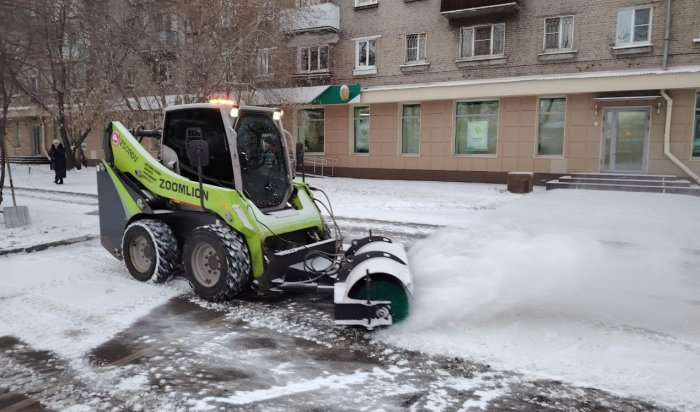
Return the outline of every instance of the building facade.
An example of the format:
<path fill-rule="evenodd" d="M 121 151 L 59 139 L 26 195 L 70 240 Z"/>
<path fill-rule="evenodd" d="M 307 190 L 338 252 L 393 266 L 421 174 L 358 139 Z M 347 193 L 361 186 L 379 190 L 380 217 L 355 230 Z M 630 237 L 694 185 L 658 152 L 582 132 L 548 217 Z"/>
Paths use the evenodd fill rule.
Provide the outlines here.
<path fill-rule="evenodd" d="M 309 156 L 335 164 L 336 175 L 363 177 L 502 182 L 509 171 L 534 172 L 543 178 L 576 172 L 600 172 L 666 174 L 696 177 L 700 170 L 700 4 L 693 0 L 546 1 L 542 0 L 415 0 L 411 1 L 353 0 L 333 2 L 340 19 L 337 34 L 319 21 L 317 31 L 302 31 L 306 48 L 313 47 L 313 36 L 317 36 L 316 47 L 330 64 L 317 68 L 335 84 L 361 84 L 361 93 L 346 104 L 312 105 L 293 108 L 294 136 L 305 143 Z M 328 2 L 310 1 L 298 3 L 300 7 L 330 8 Z M 667 5 L 672 8 L 667 32 Z"/>
<path fill-rule="evenodd" d="M 293 85 L 248 103 L 286 106 L 285 125 L 297 141 L 304 142 L 310 164 L 332 164 L 336 175 L 378 178 L 504 182 L 508 172 L 534 172 L 539 180 L 575 172 L 605 172 L 679 175 L 697 178 L 700 169 L 700 4 L 695 0 L 592 0 L 585 2 L 558 0 L 285 0 L 274 3 L 274 15 L 285 34 L 286 44 L 259 50 L 255 59 L 258 73 L 276 79 L 282 70 L 293 79 Z M 21 104 L 11 109 L 8 136 L 10 155 L 41 154 L 56 134 L 54 123 L 29 105 Z M 102 157 L 99 126 L 94 128 L 84 153 L 94 161 Z M 274 57 L 285 55 L 294 58 L 296 69 L 274 69 Z M 188 33 L 184 15 L 179 23 L 167 25 L 184 44 Z"/>

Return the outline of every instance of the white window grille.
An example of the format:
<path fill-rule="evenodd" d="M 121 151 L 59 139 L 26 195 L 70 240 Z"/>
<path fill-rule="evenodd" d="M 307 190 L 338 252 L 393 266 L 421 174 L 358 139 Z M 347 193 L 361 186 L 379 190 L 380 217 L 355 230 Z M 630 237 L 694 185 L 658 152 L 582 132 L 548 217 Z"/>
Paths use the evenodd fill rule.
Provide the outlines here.
<path fill-rule="evenodd" d="M 406 63 L 417 63 L 426 61 L 426 33 L 421 33 L 419 34 L 412 34 L 406 35 Z"/>
<path fill-rule="evenodd" d="M 460 58 L 469 58 L 483 56 L 502 56 L 504 53 L 505 31 L 505 23 L 498 24 L 466 27 L 461 28 L 461 45 Z"/>
<path fill-rule="evenodd" d="M 560 17 L 549 18 L 545 19 L 544 42 L 544 51 L 556 51 L 571 50 L 573 47 L 573 38 L 574 16 L 562 16 Z"/>

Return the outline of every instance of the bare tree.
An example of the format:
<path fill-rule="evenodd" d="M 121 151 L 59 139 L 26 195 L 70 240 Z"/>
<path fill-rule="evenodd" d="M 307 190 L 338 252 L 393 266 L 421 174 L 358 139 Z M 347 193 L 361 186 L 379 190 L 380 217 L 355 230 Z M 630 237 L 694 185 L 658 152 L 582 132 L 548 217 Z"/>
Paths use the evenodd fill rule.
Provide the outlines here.
<path fill-rule="evenodd" d="M 294 62 L 286 52 L 285 39 L 279 28 L 277 13 L 278 2 L 255 0 L 205 0 L 196 2 L 168 1 L 135 2 L 124 9 L 107 26 L 114 28 L 109 40 L 115 50 L 122 44 L 128 48 L 112 66 L 109 77 L 117 95 L 122 99 L 120 108 L 133 112 L 158 111 L 171 104 L 201 102 L 213 97 L 225 97 L 247 102 L 258 89 L 280 87 L 288 83 Z M 135 112 L 131 117 L 139 117 Z"/>
<path fill-rule="evenodd" d="M 102 117 L 108 103 L 106 98 L 110 85 L 102 74 L 101 67 L 107 60 L 101 43 L 105 36 L 100 16 L 107 1 L 103 0 L 25 0 L 29 13 L 23 32 L 26 48 L 23 52 L 29 57 L 28 66 L 18 85 L 22 92 L 55 121 L 62 141 L 68 153 L 68 167 L 73 168 L 75 150 L 87 137 L 96 120 Z"/>
<path fill-rule="evenodd" d="M 2 192 L 4 187 L 7 157 L 6 144 L 6 134 L 8 114 L 9 109 L 18 91 L 18 76 L 24 69 L 28 56 L 22 52 L 22 37 L 18 32 L 19 24 L 26 13 L 26 9 L 18 6 L 11 2 L 1 2 L 0 7 L 0 27 L 4 28 L 0 32 L 0 204 L 2 204 L 3 196 Z"/>

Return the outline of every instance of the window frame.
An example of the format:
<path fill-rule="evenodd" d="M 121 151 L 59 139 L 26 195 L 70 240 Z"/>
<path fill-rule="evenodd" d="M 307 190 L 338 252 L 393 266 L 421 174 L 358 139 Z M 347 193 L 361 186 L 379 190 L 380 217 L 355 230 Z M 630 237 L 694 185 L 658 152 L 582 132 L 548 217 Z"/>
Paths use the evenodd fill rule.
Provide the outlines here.
<path fill-rule="evenodd" d="M 427 32 L 422 32 L 420 33 L 414 33 L 406 34 L 404 43 L 405 47 L 405 55 L 404 64 L 410 65 L 413 64 L 423 64 L 427 62 Z M 416 54 L 417 60 L 409 60 L 409 36 L 417 36 L 417 41 Z M 420 59 L 420 49 L 421 39 L 422 37 L 423 49 L 423 59 Z"/>
<path fill-rule="evenodd" d="M 349 117 L 351 126 L 350 129 L 350 137 L 349 141 L 350 147 L 350 155 L 355 156 L 370 156 L 371 126 L 371 109 L 370 105 L 353 105 L 349 107 L 350 111 L 350 115 Z M 356 133 L 355 120 L 356 122 L 355 114 L 355 110 L 359 108 L 367 108 L 369 112 L 367 129 L 368 134 L 367 139 L 367 152 L 356 152 L 356 138 L 355 131 Z"/>
<path fill-rule="evenodd" d="M 551 96 L 540 96 L 537 100 L 536 123 L 535 145 L 534 150 L 534 157 L 539 158 L 552 158 L 556 159 L 565 158 L 567 117 L 566 113 L 567 111 L 567 95 L 553 95 Z M 540 101 L 549 99 L 564 99 L 564 123 L 562 141 L 562 154 L 539 154 L 540 136 Z M 553 113 L 559 114 L 557 111 Z M 546 113 L 552 113 L 551 111 Z"/>
<path fill-rule="evenodd" d="M 548 17 L 545 17 L 543 23 L 543 46 L 542 50 L 545 53 L 568 52 L 574 50 L 575 32 L 575 15 L 572 14 L 568 15 L 564 15 Z M 559 19 L 559 25 L 558 48 L 547 48 L 547 21 L 554 19 Z M 572 17 L 571 32 L 571 46 L 567 48 L 562 48 L 562 38 L 563 32 L 562 28 L 563 24 L 563 19 L 563 18 Z"/>
<path fill-rule="evenodd" d="M 257 77 L 269 77 L 274 75 L 274 72 L 272 62 L 272 57 L 273 51 L 277 48 L 272 47 L 268 48 L 258 48 L 256 55 L 256 65 Z M 263 63 L 267 70 L 264 74 L 261 70 L 261 62 L 265 62 Z"/>
<path fill-rule="evenodd" d="M 330 48 L 328 44 L 323 45 L 307 46 L 299 46 L 297 49 L 297 69 L 299 73 L 309 74 L 316 73 L 325 73 L 329 72 L 330 68 Z M 311 70 L 311 50 L 316 48 L 317 52 L 317 65 L 318 69 L 314 70 Z M 302 57 L 304 48 L 305 49 L 309 50 L 307 61 L 309 69 L 305 71 L 302 67 Z M 327 55 L 326 64 L 327 67 L 322 69 L 320 68 L 321 58 L 321 51 L 322 47 L 326 49 L 326 57 Z"/>
<path fill-rule="evenodd" d="M 617 17 L 615 21 L 616 27 L 614 48 L 622 48 L 646 46 L 651 45 L 651 41 L 653 25 L 653 11 L 654 7 L 650 5 L 645 5 L 643 6 L 626 7 L 618 9 Z M 634 41 L 635 23 L 634 25 L 637 10 L 649 9 L 648 37 L 646 41 Z M 617 28 L 621 12 L 626 10 L 633 10 L 630 37 L 630 42 L 626 43 L 618 43 L 619 33 Z"/>
<path fill-rule="evenodd" d="M 492 158 L 496 158 L 498 157 L 500 141 L 500 131 L 501 133 L 500 121 L 501 109 L 500 98 L 495 98 L 491 99 L 468 99 L 466 100 L 462 99 L 453 101 L 453 120 L 452 124 L 453 128 L 452 135 L 452 147 L 451 151 L 453 157 L 471 157 Z M 496 114 L 497 124 L 495 153 L 457 153 L 457 111 L 459 103 L 474 103 L 477 102 L 481 103 L 492 102 L 498 102 L 498 109 Z"/>
<path fill-rule="evenodd" d="M 399 114 L 398 119 L 399 123 L 398 132 L 398 155 L 406 157 L 420 157 L 421 135 L 422 113 L 422 104 L 418 100 L 413 102 L 405 102 L 399 103 Z M 404 106 L 413 106 L 415 105 L 419 106 L 419 115 L 417 116 L 418 122 L 418 153 L 403 153 L 403 121 L 404 120 L 403 111 Z"/>
<path fill-rule="evenodd" d="M 698 118 L 700 118 L 700 89 L 696 89 L 695 96 L 695 101 L 692 119 L 693 119 L 693 125 L 691 138 L 690 151 L 690 161 L 700 161 L 700 154 L 694 156 L 694 147 L 696 134 L 700 133 L 700 128 L 698 128 Z"/>
<path fill-rule="evenodd" d="M 358 8 L 363 7 L 378 5 L 379 4 L 379 0 L 354 0 L 354 8 Z"/>
<path fill-rule="evenodd" d="M 295 130 L 296 134 L 295 137 L 297 142 L 299 142 L 300 117 L 299 112 L 306 110 L 323 110 L 323 151 L 319 152 L 306 151 L 306 145 L 305 148 L 305 153 L 312 155 L 325 155 L 326 151 L 325 139 L 326 133 L 326 126 L 325 107 L 310 106 L 301 107 L 295 111 Z M 318 121 L 317 119 L 312 121 Z"/>
<path fill-rule="evenodd" d="M 359 38 L 352 39 L 355 43 L 353 75 L 369 75 L 377 73 L 377 40 L 382 36 L 377 35 L 375 36 L 371 36 Z M 366 42 L 367 44 L 367 50 L 369 51 L 369 42 L 374 42 L 374 65 L 370 65 L 360 66 L 360 44 Z M 365 62 L 369 63 L 369 52 L 368 52 L 366 57 L 367 61 Z"/>
<path fill-rule="evenodd" d="M 505 21 L 500 23 L 492 23 L 460 27 L 459 52 L 459 60 L 476 60 L 505 57 L 506 25 Z M 474 54 L 475 50 L 475 44 L 476 38 L 475 33 L 477 28 L 481 28 L 484 27 L 491 27 L 490 48 L 490 53 L 486 55 L 478 55 Z M 494 36 L 494 29 L 498 26 L 503 26 L 503 37 L 502 41 L 503 45 L 503 52 L 499 54 L 493 54 Z M 467 29 L 472 31 L 471 42 L 471 56 L 466 56 L 462 55 L 464 48 L 463 44 L 464 40 L 464 31 Z"/>

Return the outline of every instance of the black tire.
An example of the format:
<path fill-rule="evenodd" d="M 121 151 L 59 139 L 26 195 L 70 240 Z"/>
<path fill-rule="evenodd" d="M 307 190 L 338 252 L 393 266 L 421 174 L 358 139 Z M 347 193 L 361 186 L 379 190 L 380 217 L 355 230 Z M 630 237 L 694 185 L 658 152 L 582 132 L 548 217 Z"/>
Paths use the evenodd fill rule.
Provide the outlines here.
<path fill-rule="evenodd" d="M 248 248 L 242 236 L 228 227 L 209 225 L 195 229 L 188 237 L 183 248 L 183 255 L 185 270 L 190 284 L 198 295 L 205 299 L 216 302 L 228 300 L 239 294 L 250 282 L 251 263 Z"/>
<path fill-rule="evenodd" d="M 126 228 L 122 241 L 122 252 L 127 268 L 132 276 L 136 279 L 143 282 L 151 280 L 158 283 L 163 282 L 175 274 L 179 261 L 179 255 L 178 245 L 173 231 L 168 225 L 160 221 L 148 219 L 134 221 Z"/>

